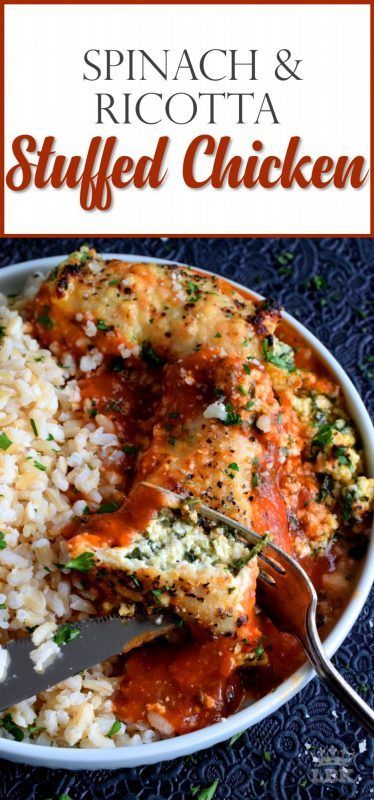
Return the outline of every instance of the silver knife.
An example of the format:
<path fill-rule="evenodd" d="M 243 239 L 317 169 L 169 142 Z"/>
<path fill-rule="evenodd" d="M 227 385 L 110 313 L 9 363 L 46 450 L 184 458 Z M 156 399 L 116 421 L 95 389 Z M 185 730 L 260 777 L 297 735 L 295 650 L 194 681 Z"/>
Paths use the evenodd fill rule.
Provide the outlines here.
<path fill-rule="evenodd" d="M 171 616 L 159 613 L 142 618 L 135 618 L 125 621 L 118 616 L 100 618 L 96 617 L 89 618 L 77 623 L 69 623 L 70 628 L 80 633 L 60 647 L 60 652 L 42 672 L 37 672 L 29 653 L 36 648 L 30 637 L 10 642 L 6 647 L 9 656 L 7 669 L 4 679 L 0 681 L 0 711 L 12 706 L 59 683 L 84 669 L 92 666 L 112 656 L 131 649 L 173 629 L 176 625 Z"/>

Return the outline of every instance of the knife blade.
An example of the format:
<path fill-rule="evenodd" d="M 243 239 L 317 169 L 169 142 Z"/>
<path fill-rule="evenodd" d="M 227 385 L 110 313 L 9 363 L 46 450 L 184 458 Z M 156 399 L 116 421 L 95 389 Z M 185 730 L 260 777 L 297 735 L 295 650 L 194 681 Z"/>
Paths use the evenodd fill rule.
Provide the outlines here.
<path fill-rule="evenodd" d="M 63 681 L 84 669 L 91 667 L 105 659 L 138 646 L 173 629 L 176 625 L 171 618 L 161 612 L 142 618 L 135 618 L 124 621 L 119 615 L 101 618 L 91 617 L 77 623 L 71 623 L 72 628 L 79 629 L 79 634 L 62 646 L 59 652 L 42 672 L 35 671 L 34 664 L 30 657 L 30 652 L 36 648 L 30 637 L 10 642 L 5 648 L 8 654 L 8 662 L 5 677 L 0 682 L 0 711 L 12 706 Z"/>

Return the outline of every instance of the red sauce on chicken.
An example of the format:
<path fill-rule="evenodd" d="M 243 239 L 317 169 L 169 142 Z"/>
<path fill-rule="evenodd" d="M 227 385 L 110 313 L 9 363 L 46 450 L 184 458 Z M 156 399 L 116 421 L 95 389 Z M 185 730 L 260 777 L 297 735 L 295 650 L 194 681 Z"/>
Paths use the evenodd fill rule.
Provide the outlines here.
<path fill-rule="evenodd" d="M 243 684 L 235 671 L 236 661 L 232 651 L 233 645 L 227 639 L 217 638 L 204 641 L 193 641 L 183 645 L 153 644 L 134 651 L 126 658 L 123 677 L 120 687 L 114 698 L 114 711 L 120 719 L 134 723 L 152 720 L 152 714 L 157 714 L 165 723 L 165 733 L 184 734 L 218 721 L 224 716 L 235 711 L 239 706 L 244 696 Z"/>

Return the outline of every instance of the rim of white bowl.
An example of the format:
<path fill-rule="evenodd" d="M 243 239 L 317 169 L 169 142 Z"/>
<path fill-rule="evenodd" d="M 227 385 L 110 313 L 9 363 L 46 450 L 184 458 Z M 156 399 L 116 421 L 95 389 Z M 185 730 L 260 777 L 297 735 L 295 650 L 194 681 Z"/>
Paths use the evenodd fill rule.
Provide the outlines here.
<path fill-rule="evenodd" d="M 273 713 L 290 700 L 316 675 L 307 662 L 273 691 L 257 701 L 220 722 L 191 733 L 147 744 L 123 746 L 111 749 L 89 749 L 54 747 L 18 742 L 0 737 L 0 756 L 13 761 L 52 768 L 79 769 L 114 769 L 147 765 L 184 756 L 215 745 L 252 726 Z M 374 431 L 369 415 L 361 398 L 352 382 L 333 355 L 307 328 L 286 312 L 282 312 L 282 317 L 311 345 L 343 390 L 349 412 L 360 434 L 364 447 L 367 468 L 370 475 L 374 475 Z M 325 649 L 329 657 L 333 655 L 349 633 L 363 607 L 371 588 L 374 565 L 374 535 L 372 537 L 360 576 L 351 599 L 337 623 L 324 642 Z M 21 262 L 0 269 L 0 292 L 5 282 L 14 281 L 17 285 L 21 277 L 38 270 L 45 271 L 58 264 L 67 256 L 55 256 Z M 178 262 L 139 255 L 116 253 L 103 253 L 104 258 L 115 258 L 130 262 L 157 263 L 181 266 L 191 266 Z M 199 272 L 217 275 L 235 287 L 251 294 L 256 298 L 262 299 L 258 293 L 230 279 L 195 266 Z"/>

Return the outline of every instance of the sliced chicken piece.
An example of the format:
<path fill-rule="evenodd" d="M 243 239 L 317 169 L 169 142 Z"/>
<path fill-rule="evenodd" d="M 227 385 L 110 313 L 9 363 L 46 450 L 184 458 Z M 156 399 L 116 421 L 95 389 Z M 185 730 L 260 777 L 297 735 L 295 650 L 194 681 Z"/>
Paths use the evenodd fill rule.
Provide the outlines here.
<path fill-rule="evenodd" d="M 226 530 L 212 526 L 209 530 L 198 520 L 195 513 L 186 507 L 184 514 L 164 508 L 149 523 L 143 532 L 134 534 L 127 545 L 94 548 L 96 572 L 90 579 L 97 583 L 98 577 L 102 586 L 107 609 L 112 605 L 117 607 L 122 600 L 143 604 L 148 608 L 161 607 L 170 607 L 189 625 L 197 624 L 215 634 L 245 639 L 248 645 L 257 646 L 259 635 L 254 611 L 256 582 L 258 571 L 254 550 L 237 540 Z M 71 552 L 74 558 L 85 551 L 81 540 L 76 539 L 71 541 Z"/>

